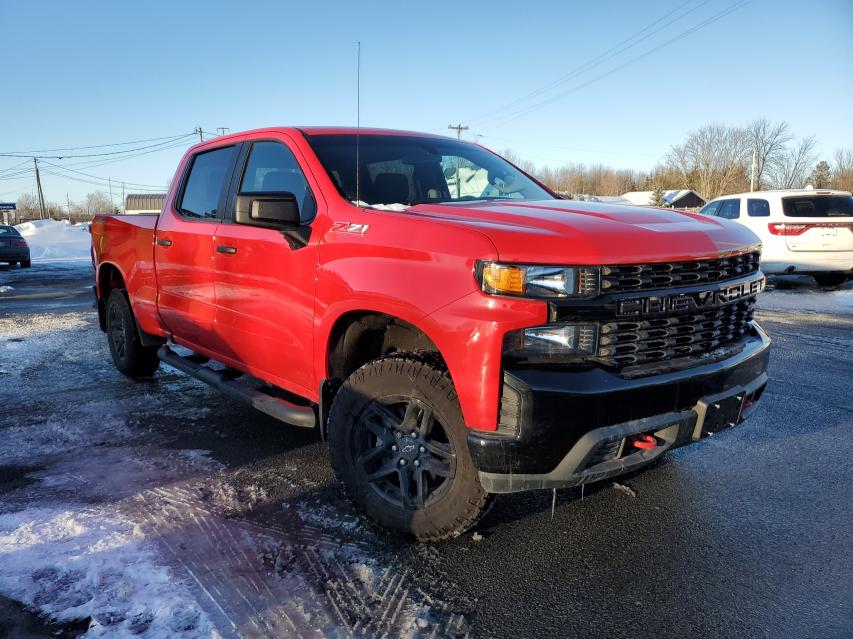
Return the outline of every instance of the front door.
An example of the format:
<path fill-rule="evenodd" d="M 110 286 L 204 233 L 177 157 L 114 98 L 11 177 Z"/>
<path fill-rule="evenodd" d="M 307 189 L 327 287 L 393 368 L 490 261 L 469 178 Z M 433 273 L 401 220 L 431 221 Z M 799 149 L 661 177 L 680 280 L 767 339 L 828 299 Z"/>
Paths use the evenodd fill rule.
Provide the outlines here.
<path fill-rule="evenodd" d="M 158 285 L 158 309 L 162 320 L 176 342 L 209 355 L 217 354 L 220 350 L 215 329 L 216 304 L 214 282 L 214 238 L 220 221 L 229 179 L 237 153 L 238 146 L 232 145 L 198 153 L 189 159 L 182 183 L 159 219 L 155 239 L 155 263 Z"/>
<path fill-rule="evenodd" d="M 215 285 L 217 305 L 216 327 L 224 352 L 249 373 L 299 394 L 312 396 L 318 391 L 313 387 L 313 326 L 315 283 L 318 256 L 317 237 L 310 237 L 307 244 L 293 243 L 280 230 L 252 226 L 225 221 L 217 230 L 214 249 Z M 292 150 L 281 140 L 260 140 L 247 143 L 243 169 L 235 171 L 236 197 L 269 196 L 292 192 L 300 208 L 300 217 L 306 225 L 315 217 L 317 206 L 311 188 Z"/>

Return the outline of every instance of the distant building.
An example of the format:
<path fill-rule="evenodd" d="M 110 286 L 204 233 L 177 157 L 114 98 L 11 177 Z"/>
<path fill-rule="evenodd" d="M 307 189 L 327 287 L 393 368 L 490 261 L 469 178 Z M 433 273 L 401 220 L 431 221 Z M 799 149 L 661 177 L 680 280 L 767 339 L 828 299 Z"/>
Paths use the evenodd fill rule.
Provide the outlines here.
<path fill-rule="evenodd" d="M 666 207 L 681 209 L 696 208 L 700 208 L 706 204 L 706 200 L 700 195 L 692 190 L 685 189 L 681 190 L 675 190 L 665 191 L 663 197 Z M 629 203 L 638 206 L 651 206 L 651 201 L 654 191 L 649 190 L 624 193 L 621 197 Z"/>
<path fill-rule="evenodd" d="M 162 210 L 167 193 L 147 193 L 145 194 L 127 194 L 125 201 L 125 214 L 159 214 Z"/>

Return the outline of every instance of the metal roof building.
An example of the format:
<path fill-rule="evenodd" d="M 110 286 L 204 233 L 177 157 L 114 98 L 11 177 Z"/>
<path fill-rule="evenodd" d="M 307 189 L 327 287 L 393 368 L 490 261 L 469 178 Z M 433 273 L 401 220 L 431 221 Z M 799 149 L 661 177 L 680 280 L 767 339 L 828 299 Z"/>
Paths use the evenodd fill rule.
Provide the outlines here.
<path fill-rule="evenodd" d="M 159 214 L 162 210 L 167 193 L 147 193 L 145 194 L 127 194 L 125 200 L 125 214 Z"/>

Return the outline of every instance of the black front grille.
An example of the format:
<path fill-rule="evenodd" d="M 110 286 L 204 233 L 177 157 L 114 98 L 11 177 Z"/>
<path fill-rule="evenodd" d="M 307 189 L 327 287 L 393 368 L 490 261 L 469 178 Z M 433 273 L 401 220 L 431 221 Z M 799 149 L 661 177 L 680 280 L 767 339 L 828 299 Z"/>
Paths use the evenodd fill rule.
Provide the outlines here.
<path fill-rule="evenodd" d="M 706 311 L 651 319 L 621 320 L 602 323 L 597 354 L 597 359 L 608 366 L 621 367 L 658 362 L 680 357 L 706 353 L 734 341 L 744 335 L 753 316 L 755 299 L 750 299 Z"/>
<path fill-rule="evenodd" d="M 601 292 L 612 292 L 645 290 L 712 283 L 747 275 L 757 272 L 759 268 L 760 252 L 756 251 L 722 258 L 684 262 L 667 262 L 636 265 L 621 265 L 605 266 L 601 268 Z"/>

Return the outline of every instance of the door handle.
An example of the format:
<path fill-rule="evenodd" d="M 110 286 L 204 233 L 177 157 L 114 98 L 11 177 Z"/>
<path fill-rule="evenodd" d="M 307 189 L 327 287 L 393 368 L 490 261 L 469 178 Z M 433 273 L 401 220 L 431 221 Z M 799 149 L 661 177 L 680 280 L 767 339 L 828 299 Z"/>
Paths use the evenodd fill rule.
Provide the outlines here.
<path fill-rule="evenodd" d="M 156 244 L 160 246 L 167 247 L 171 246 L 173 242 L 169 239 L 157 238 L 156 240 Z"/>
<path fill-rule="evenodd" d="M 222 245 L 217 245 L 215 250 L 219 253 L 228 254 L 237 254 L 237 248 L 232 246 Z"/>

